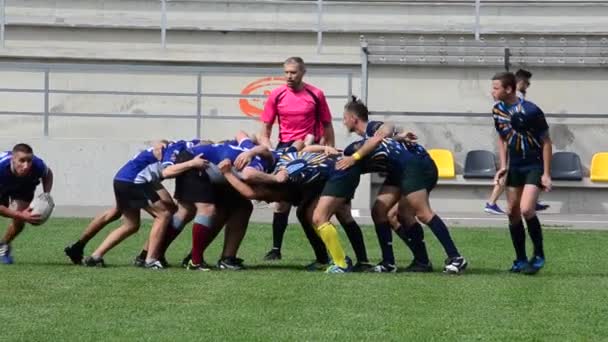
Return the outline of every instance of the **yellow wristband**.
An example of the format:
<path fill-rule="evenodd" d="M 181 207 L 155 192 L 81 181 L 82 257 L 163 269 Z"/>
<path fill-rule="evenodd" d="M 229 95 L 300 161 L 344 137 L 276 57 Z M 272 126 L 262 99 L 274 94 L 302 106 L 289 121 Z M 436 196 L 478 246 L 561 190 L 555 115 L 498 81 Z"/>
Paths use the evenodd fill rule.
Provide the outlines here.
<path fill-rule="evenodd" d="M 354 152 L 356 153 L 352 154 L 352 157 L 357 161 L 359 161 L 362 157 L 358 152 Z"/>

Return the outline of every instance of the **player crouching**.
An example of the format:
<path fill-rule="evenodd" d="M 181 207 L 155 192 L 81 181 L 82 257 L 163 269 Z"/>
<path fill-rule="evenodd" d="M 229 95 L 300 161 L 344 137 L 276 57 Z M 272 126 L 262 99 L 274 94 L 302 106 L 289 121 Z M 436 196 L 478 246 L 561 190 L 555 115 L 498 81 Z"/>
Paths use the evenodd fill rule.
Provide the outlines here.
<path fill-rule="evenodd" d="M 47 204 L 52 204 L 50 193 L 53 183 L 53 173 L 46 165 L 43 160 L 35 156 L 32 149 L 29 145 L 21 143 L 14 146 L 12 150 L 0 155 L 0 215 L 7 217 L 12 219 L 4 236 L 0 241 L 0 263 L 7 264 L 13 264 L 10 244 L 23 229 L 26 222 L 35 225 L 42 224 L 50 215 L 53 205 L 48 205 L 40 212 L 39 207 L 45 206 L 30 207 L 37 186 L 42 180 L 43 190 L 40 203 L 47 199 Z"/>

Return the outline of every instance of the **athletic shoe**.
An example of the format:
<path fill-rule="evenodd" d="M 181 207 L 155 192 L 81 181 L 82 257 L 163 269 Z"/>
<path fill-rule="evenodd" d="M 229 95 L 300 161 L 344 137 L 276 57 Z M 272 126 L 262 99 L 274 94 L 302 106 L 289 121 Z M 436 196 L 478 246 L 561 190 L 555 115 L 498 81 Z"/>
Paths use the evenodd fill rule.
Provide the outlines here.
<path fill-rule="evenodd" d="M 5 264 L 13 264 L 14 261 L 11 255 L 11 249 L 10 245 L 5 243 L 1 243 L 0 246 L 0 263 Z"/>
<path fill-rule="evenodd" d="M 366 262 L 358 262 L 353 266 L 352 271 L 353 272 L 357 272 L 355 273 L 364 272 L 368 272 L 375 267 L 371 264 Z"/>
<path fill-rule="evenodd" d="M 549 208 L 551 206 L 547 204 L 543 204 L 537 201 L 535 209 L 537 211 L 543 211 Z"/>
<path fill-rule="evenodd" d="M 133 265 L 136 267 L 145 267 L 146 263 L 145 259 L 138 255 L 135 259 L 134 258 Z"/>
<path fill-rule="evenodd" d="M 77 245 L 75 244 L 68 246 L 64 249 L 65 254 L 69 257 L 73 264 L 80 265 L 82 264 L 83 256 L 84 253 L 83 248 L 75 246 Z"/>
<path fill-rule="evenodd" d="M 281 260 L 282 258 L 282 256 L 280 250 L 275 248 L 273 248 L 264 256 L 264 260 L 269 261 Z"/>
<path fill-rule="evenodd" d="M 464 257 L 460 256 L 458 257 L 448 258 L 445 262 L 444 273 L 452 274 L 456 274 L 460 273 L 464 271 L 468 265 L 467 261 Z"/>
<path fill-rule="evenodd" d="M 383 262 L 382 262 L 374 266 L 371 270 L 370 268 L 370 272 L 379 273 L 394 273 L 398 270 L 397 269 L 396 265 Z"/>
<path fill-rule="evenodd" d="M 164 267 L 162 268 L 167 268 L 171 267 L 171 266 L 166 259 L 166 258 L 167 257 L 163 256 L 158 259 L 158 260 L 161 264 Z"/>
<path fill-rule="evenodd" d="M 425 273 L 432 272 L 433 270 L 432 265 L 430 262 L 426 263 L 422 263 L 416 260 L 414 260 L 403 270 L 406 272 L 414 272 Z"/>
<path fill-rule="evenodd" d="M 186 268 L 189 263 L 191 259 L 191 253 L 188 253 L 184 258 L 181 263 L 182 267 Z"/>
<path fill-rule="evenodd" d="M 323 263 L 316 261 L 313 262 L 309 264 L 304 267 L 306 271 L 312 272 L 325 270 L 327 269 L 329 265 L 327 263 Z"/>
<path fill-rule="evenodd" d="M 156 270 L 160 270 L 165 269 L 159 260 L 154 260 L 150 262 L 146 262 L 144 267 L 147 269 Z"/>
<path fill-rule="evenodd" d="M 238 260 L 240 259 L 233 257 L 227 257 L 220 259 L 217 264 L 218 269 L 223 270 L 230 270 L 235 271 L 242 270 L 245 268 L 242 263 L 242 259 Z"/>
<path fill-rule="evenodd" d="M 484 210 L 486 213 L 496 215 L 503 215 L 506 213 L 496 204 L 491 205 L 488 203 L 486 203 Z"/>
<path fill-rule="evenodd" d="M 327 267 L 326 273 L 337 274 L 344 273 L 348 273 L 352 272 L 353 267 L 351 258 L 349 257 L 347 255 L 345 259 L 347 266 L 346 268 L 339 267 L 338 265 L 332 263 L 328 268 Z"/>
<path fill-rule="evenodd" d="M 204 261 L 201 262 L 201 264 L 193 264 L 191 260 L 187 263 L 186 269 L 189 270 L 208 271 L 210 271 L 211 270 L 211 266 Z"/>
<path fill-rule="evenodd" d="M 86 257 L 83 261 L 83 265 L 89 267 L 105 267 L 105 263 L 103 259 L 104 258 L 95 258 L 91 256 L 90 257 Z"/>
<path fill-rule="evenodd" d="M 528 263 L 528 267 L 522 270 L 522 273 L 529 275 L 533 275 L 537 273 L 543 268 L 545 263 L 545 259 L 539 256 L 534 256 L 534 257 L 530 259 Z"/>
<path fill-rule="evenodd" d="M 509 271 L 513 273 L 519 273 L 523 271 L 524 269 L 528 268 L 528 261 L 526 260 L 514 260 L 512 265 Z"/>

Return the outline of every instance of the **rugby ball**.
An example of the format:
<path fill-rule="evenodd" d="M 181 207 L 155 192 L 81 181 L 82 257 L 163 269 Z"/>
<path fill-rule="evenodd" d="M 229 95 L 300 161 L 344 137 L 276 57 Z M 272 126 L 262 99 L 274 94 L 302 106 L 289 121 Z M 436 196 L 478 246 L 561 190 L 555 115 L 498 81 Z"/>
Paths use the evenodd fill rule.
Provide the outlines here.
<path fill-rule="evenodd" d="M 34 225 L 40 225 L 47 221 L 51 214 L 55 206 L 54 202 L 50 194 L 46 193 L 42 193 L 35 197 L 29 206 L 32 210 L 32 214 L 39 214 L 41 218 L 40 223 Z"/>

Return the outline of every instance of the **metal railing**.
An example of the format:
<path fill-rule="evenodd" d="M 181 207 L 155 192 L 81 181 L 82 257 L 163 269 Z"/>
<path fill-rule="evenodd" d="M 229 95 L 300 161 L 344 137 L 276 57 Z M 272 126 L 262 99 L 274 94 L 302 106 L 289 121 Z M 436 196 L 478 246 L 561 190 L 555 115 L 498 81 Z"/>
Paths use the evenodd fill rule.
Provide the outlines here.
<path fill-rule="evenodd" d="M 271 1 L 239 1 L 245 3 L 292 4 L 306 4 L 311 6 L 311 9 L 315 8 L 316 24 L 310 28 L 310 32 L 316 33 L 316 51 L 319 55 L 322 51 L 323 43 L 324 26 L 323 17 L 327 7 L 343 5 L 348 4 L 353 6 L 374 4 L 378 6 L 383 5 L 420 5 L 437 4 L 441 3 L 447 5 L 471 6 L 471 32 L 478 41 L 481 33 L 480 24 L 482 0 L 445 0 L 441 1 L 431 0 L 420 0 L 400 1 L 394 0 L 362 1 L 358 2 L 334 0 L 313 0 L 283 1 L 279 0 Z M 187 2 L 190 0 L 159 0 L 160 5 L 159 12 L 160 44 L 162 48 L 167 48 L 168 12 L 168 3 Z M 567 4 L 576 3 L 576 1 L 561 1 L 549 0 L 541 1 L 537 0 L 531 1 L 503 1 L 483 0 L 483 4 L 490 6 L 505 4 L 545 4 L 549 5 L 556 4 Z M 5 43 L 5 35 L 6 17 L 5 12 L 6 4 L 6 0 L 0 0 L 0 47 L 4 47 Z M 584 1 L 588 3 L 600 4 L 607 3 L 606 1 Z"/>
<path fill-rule="evenodd" d="M 34 116 L 43 118 L 43 124 L 42 131 L 44 136 L 49 136 L 49 122 L 54 117 L 109 118 L 164 119 L 195 120 L 195 130 L 194 135 L 199 138 L 202 136 L 203 120 L 257 120 L 244 114 L 232 113 L 225 115 L 208 115 L 202 114 L 206 99 L 216 98 L 233 99 L 259 99 L 268 97 L 264 95 L 218 92 L 205 92 L 203 78 L 207 76 L 251 76 L 266 77 L 270 75 L 280 76 L 280 71 L 276 68 L 205 66 L 198 67 L 149 65 L 107 64 L 80 64 L 27 62 L 23 63 L 11 62 L 0 62 L 0 71 L 9 71 L 38 72 L 43 73 L 43 81 L 40 88 L 0 88 L 0 94 L 7 93 L 43 94 L 42 111 L 17 111 L 3 110 L 0 103 L 0 116 Z M 190 114 L 184 114 L 110 113 L 64 112 L 51 110 L 50 96 L 56 94 L 81 95 L 111 95 L 185 98 L 195 99 L 196 103 L 195 111 Z M 91 90 L 52 88 L 51 83 L 54 74 L 65 73 L 92 74 L 93 73 L 160 75 L 192 76 L 196 78 L 196 88 L 189 92 L 139 91 Z M 307 73 L 308 77 L 336 77 L 343 78 L 346 84 L 346 88 L 343 94 L 326 94 L 326 99 L 338 99 L 347 100 L 352 96 L 353 76 L 353 70 L 346 68 L 309 68 Z"/>

